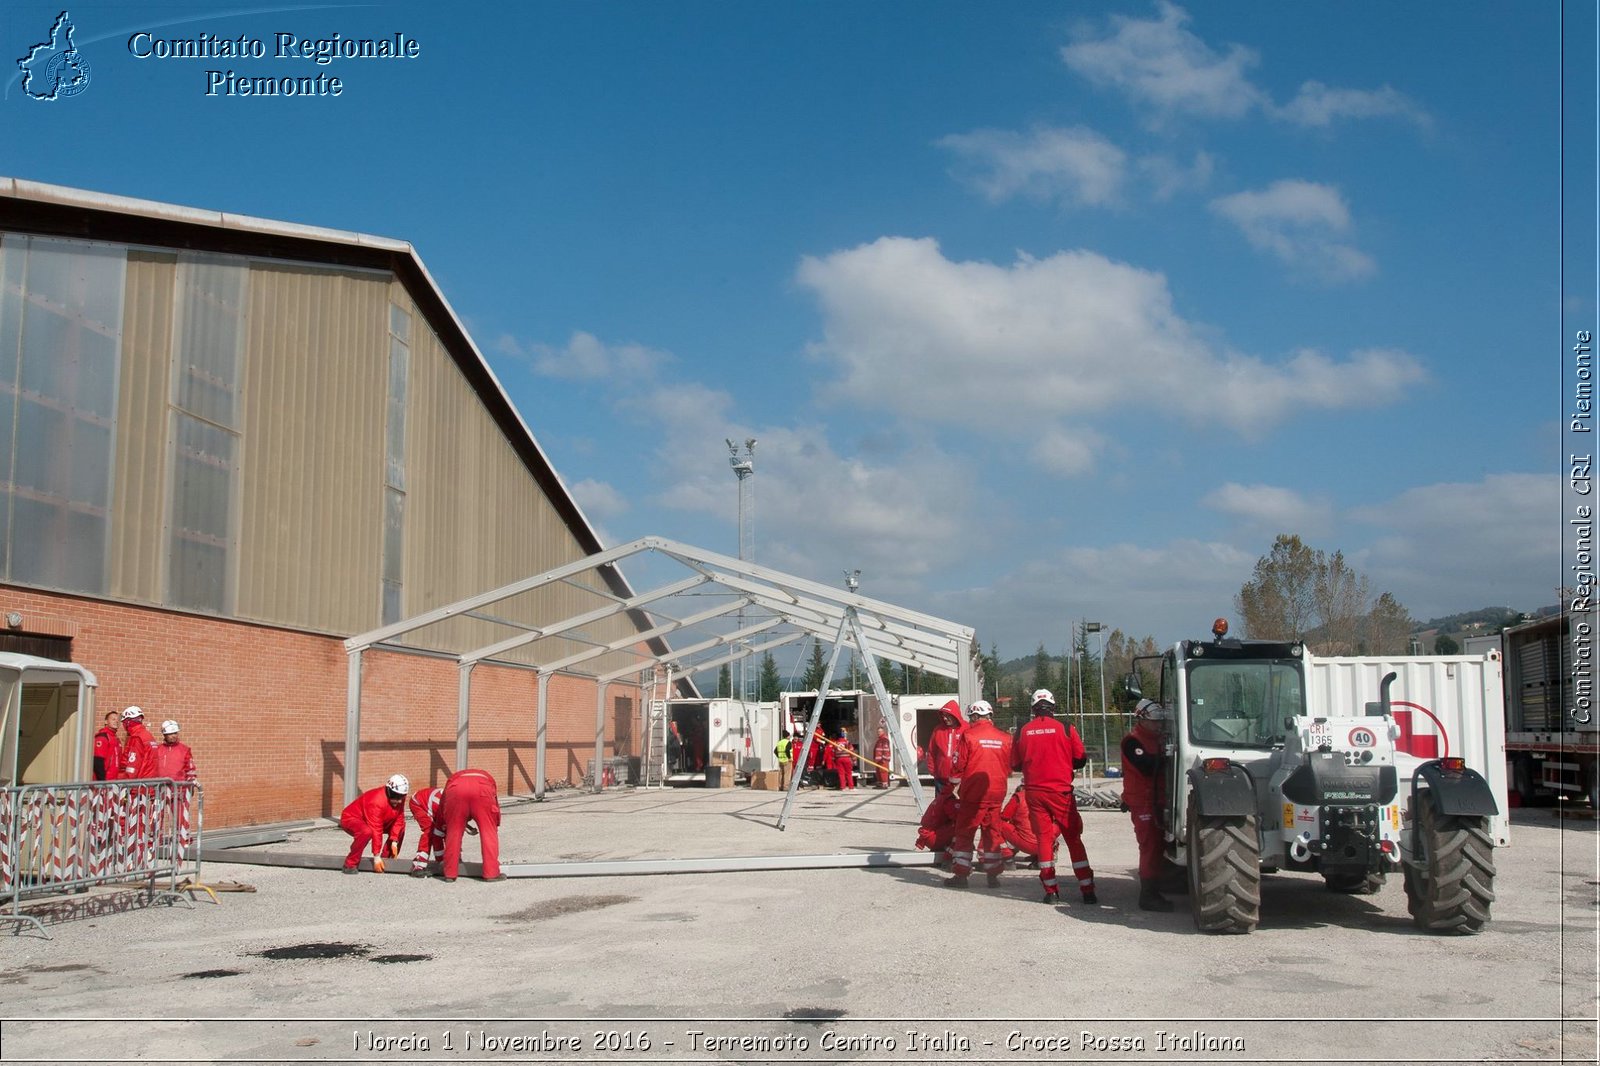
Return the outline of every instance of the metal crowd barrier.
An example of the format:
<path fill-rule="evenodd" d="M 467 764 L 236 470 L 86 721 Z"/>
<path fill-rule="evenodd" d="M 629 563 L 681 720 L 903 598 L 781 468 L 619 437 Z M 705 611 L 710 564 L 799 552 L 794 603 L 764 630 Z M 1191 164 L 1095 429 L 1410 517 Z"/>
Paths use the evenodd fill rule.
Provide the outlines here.
<path fill-rule="evenodd" d="M 198 783 L 162 779 L 0 787 L 0 908 L 10 907 L 0 918 L 30 923 L 48 939 L 40 920 L 20 910 L 24 899 L 84 890 L 95 885 L 144 882 L 150 900 L 169 898 L 191 903 L 179 890 L 179 875 L 187 873 L 198 883 L 200 840 L 203 821 L 203 790 Z M 166 889 L 157 891 L 157 880 L 167 882 Z"/>

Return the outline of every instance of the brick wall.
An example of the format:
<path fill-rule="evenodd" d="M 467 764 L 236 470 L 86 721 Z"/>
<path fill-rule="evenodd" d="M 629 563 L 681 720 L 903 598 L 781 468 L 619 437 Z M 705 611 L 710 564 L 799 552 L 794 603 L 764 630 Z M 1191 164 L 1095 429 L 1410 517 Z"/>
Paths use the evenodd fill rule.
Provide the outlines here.
<path fill-rule="evenodd" d="M 0 618 L 11 611 L 23 615 L 22 632 L 71 636 L 73 659 L 97 675 L 97 714 L 138 703 L 154 733 L 167 717 L 180 722 L 183 740 L 193 748 L 206 799 L 206 826 L 213 828 L 336 815 L 343 808 L 347 657 L 340 639 L 147 607 L 0 586 Z M 378 786 L 393 772 L 405 773 L 417 788 L 440 783 L 455 766 L 458 670 L 449 660 L 370 651 L 363 656 L 362 743 L 359 776 L 362 789 Z M 480 665 L 472 675 L 469 762 L 494 774 L 504 793 L 534 791 L 537 687 L 534 672 Z M 584 678 L 557 676 L 549 681 L 546 780 L 576 784 L 594 755 L 596 683 Z M 636 714 L 639 692 L 635 685 L 613 684 L 607 690 L 605 755 L 612 755 L 618 697 Z"/>

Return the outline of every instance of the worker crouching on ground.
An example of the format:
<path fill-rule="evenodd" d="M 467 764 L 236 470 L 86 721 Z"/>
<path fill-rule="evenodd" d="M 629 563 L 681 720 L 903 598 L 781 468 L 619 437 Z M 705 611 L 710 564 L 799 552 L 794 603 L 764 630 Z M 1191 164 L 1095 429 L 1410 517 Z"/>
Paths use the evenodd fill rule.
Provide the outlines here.
<path fill-rule="evenodd" d="M 952 845 L 952 876 L 943 883 L 948 887 L 965 888 L 972 868 L 974 836 L 981 832 L 982 861 L 989 887 L 997 886 L 1004 865 L 999 827 L 1000 807 L 1005 800 L 1012 759 L 1010 735 L 995 727 L 992 721 L 993 709 L 987 701 L 979 700 L 968 708 L 970 724 L 961 732 L 958 757 L 959 774 L 957 815 Z"/>
<path fill-rule="evenodd" d="M 1082 820 L 1074 799 L 1073 772 L 1087 763 L 1086 751 L 1076 729 L 1053 718 L 1057 706 L 1049 690 L 1039 689 L 1032 696 L 1033 719 L 1021 729 L 1013 755 L 1013 765 L 1021 771 L 1031 813 L 1045 904 L 1060 903 L 1055 864 L 1055 839 L 1058 833 L 1064 836 L 1084 903 L 1097 904 L 1093 874 L 1082 839 Z"/>
<path fill-rule="evenodd" d="M 933 850 L 941 862 L 951 859 L 949 850 L 954 834 L 957 804 L 953 780 L 958 774 L 958 747 L 959 733 L 966 726 L 958 701 L 950 700 L 940 709 L 941 719 L 930 740 L 926 752 L 927 763 L 934 780 L 935 797 L 924 812 L 920 822 L 915 846 L 920 850 Z"/>
<path fill-rule="evenodd" d="M 497 784 L 490 773 L 477 769 L 464 769 L 451 775 L 444 787 L 440 810 L 444 825 L 443 881 L 452 883 L 457 880 L 463 839 L 469 821 L 476 824 L 482 851 L 482 876 L 485 881 L 504 880 L 499 863 L 498 832 L 501 816 Z"/>
<path fill-rule="evenodd" d="M 403 774 L 393 774 L 383 786 L 363 793 L 342 811 L 340 827 L 353 836 L 352 845 L 343 865 L 343 874 L 357 874 L 363 851 L 371 847 L 373 869 L 379 873 L 385 872 L 384 857 L 398 857 L 404 836 L 406 820 L 404 806 L 409 790 L 409 781 Z"/>
<path fill-rule="evenodd" d="M 427 877 L 430 866 L 442 858 L 444 847 L 444 824 L 440 814 L 444 787 L 429 787 L 419 790 L 411 795 L 408 806 L 413 820 L 417 822 L 418 830 L 417 851 L 412 863 L 411 877 Z"/>
<path fill-rule="evenodd" d="M 1164 707 L 1149 699 L 1141 699 L 1136 706 L 1134 726 L 1121 742 L 1123 774 L 1123 801 L 1132 819 L 1139 852 L 1140 908 L 1149 911 L 1170 912 L 1175 906 L 1161 894 L 1160 883 L 1163 861 L 1162 831 L 1156 806 L 1155 787 L 1160 774 L 1161 752 L 1161 724 L 1165 717 Z"/>

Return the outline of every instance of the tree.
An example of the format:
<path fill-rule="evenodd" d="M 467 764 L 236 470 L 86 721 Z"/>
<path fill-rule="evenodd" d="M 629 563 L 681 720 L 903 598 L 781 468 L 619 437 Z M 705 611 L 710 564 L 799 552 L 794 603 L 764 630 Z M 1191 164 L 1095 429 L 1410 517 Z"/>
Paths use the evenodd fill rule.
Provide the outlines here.
<path fill-rule="evenodd" d="M 822 649 L 820 641 L 813 640 L 810 659 L 805 672 L 803 682 L 805 690 L 815 690 L 819 688 L 823 680 L 827 665 Z"/>
<path fill-rule="evenodd" d="M 1461 649 L 1459 643 L 1449 635 L 1439 634 L 1434 643 L 1434 653 L 1438 655 L 1454 655 L 1459 654 Z"/>
<path fill-rule="evenodd" d="M 1298 535 L 1279 534 L 1269 554 L 1258 559 L 1251 579 L 1242 586 L 1234 601 L 1246 635 L 1252 638 L 1305 641 L 1324 655 L 1389 654 L 1404 652 L 1413 624 L 1407 611 L 1387 592 L 1370 602 L 1368 577 L 1349 566 L 1340 550 L 1331 555 L 1306 545 Z"/>
<path fill-rule="evenodd" d="M 1246 637 L 1263 639 L 1298 640 L 1311 628 L 1315 610 L 1315 588 L 1319 564 L 1318 553 L 1303 543 L 1299 535 L 1279 534 L 1268 554 L 1257 560 L 1252 579 L 1241 588 L 1235 602 Z"/>
<path fill-rule="evenodd" d="M 1049 688 L 1051 683 L 1051 659 L 1042 641 L 1037 648 L 1034 658 L 1033 685 L 1034 689 Z"/>
<path fill-rule="evenodd" d="M 899 665 L 886 658 L 880 657 L 877 660 L 877 667 L 880 678 L 883 682 L 886 693 L 892 695 L 901 694 L 903 689 L 903 674 Z"/>
<path fill-rule="evenodd" d="M 1395 655 L 1408 653 L 1410 649 L 1410 636 L 1415 627 L 1415 623 L 1406 608 L 1399 604 L 1389 592 L 1383 592 L 1378 598 L 1365 620 L 1363 645 L 1363 653 L 1371 655 Z"/>
<path fill-rule="evenodd" d="M 730 665 L 726 663 L 721 666 L 718 677 L 718 687 L 717 691 L 719 697 L 725 698 L 731 695 L 731 676 Z"/>
<path fill-rule="evenodd" d="M 773 702 L 779 699 L 782 686 L 781 678 L 775 661 L 770 651 L 763 653 L 760 670 L 760 690 L 759 699 L 763 702 Z"/>

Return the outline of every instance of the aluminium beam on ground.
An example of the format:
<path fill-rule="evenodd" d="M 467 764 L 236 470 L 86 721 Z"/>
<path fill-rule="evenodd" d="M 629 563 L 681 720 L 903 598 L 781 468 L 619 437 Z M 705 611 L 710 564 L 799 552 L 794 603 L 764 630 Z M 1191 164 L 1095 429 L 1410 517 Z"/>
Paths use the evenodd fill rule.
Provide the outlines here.
<path fill-rule="evenodd" d="M 895 728 L 885 730 L 896 759 L 902 767 L 908 767 L 906 777 L 920 815 L 926 812 L 927 806 L 921 787 L 915 758 L 907 748 L 899 722 L 891 719 Z M 880 714 L 892 717 L 894 711 L 874 657 L 865 653 L 866 640 L 855 611 L 852 607 L 846 613 L 853 635 L 863 650 L 864 668 L 880 707 Z M 860 738 L 860 744 L 865 745 L 865 735 Z"/>
<path fill-rule="evenodd" d="M 623 860 L 597 860 L 539 863 L 501 862 L 501 872 L 509 878 L 545 878 L 813 870 L 860 868 L 906 868 L 935 865 L 937 856 L 930 852 L 899 852 L 883 850 L 849 854 L 782 855 Z M 341 855 L 281 852 L 254 852 L 207 848 L 200 853 L 202 862 L 284 868 L 337 870 L 344 864 Z M 459 875 L 469 879 L 483 876 L 481 863 L 463 859 L 460 863 Z M 384 871 L 389 875 L 409 876 L 410 866 L 394 863 Z M 363 856 L 358 869 L 371 873 L 370 857 Z"/>
<path fill-rule="evenodd" d="M 846 624 L 842 621 L 834 639 L 834 645 L 824 673 L 818 684 L 817 694 L 808 723 L 799 758 L 794 764 L 797 771 L 808 764 L 810 752 L 814 743 L 815 734 L 831 681 L 841 653 L 846 633 Z M 779 830 L 784 831 L 797 792 L 802 773 L 796 772 L 792 777 L 777 824 Z"/>

